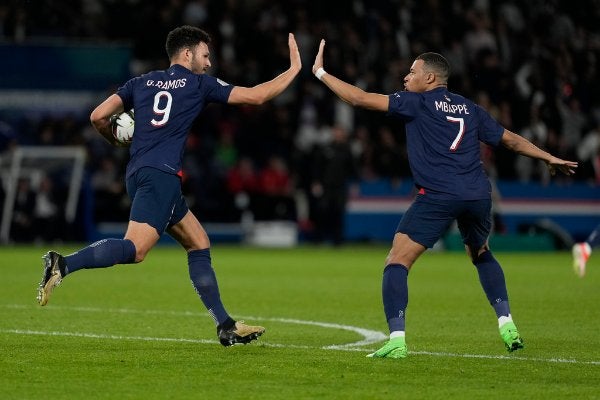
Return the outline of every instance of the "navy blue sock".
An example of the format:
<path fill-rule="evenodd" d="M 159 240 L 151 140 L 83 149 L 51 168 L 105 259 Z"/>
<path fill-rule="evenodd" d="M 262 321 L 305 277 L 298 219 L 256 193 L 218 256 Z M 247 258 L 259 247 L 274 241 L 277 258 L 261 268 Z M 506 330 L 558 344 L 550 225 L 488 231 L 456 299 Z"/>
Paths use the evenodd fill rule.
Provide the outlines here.
<path fill-rule="evenodd" d="M 510 311 L 504 274 L 500 265 L 489 250 L 481 254 L 473 263 L 476 267 L 478 271 L 480 281 L 484 291 L 490 303 L 493 307 L 496 313 L 497 317 L 510 315 Z"/>
<path fill-rule="evenodd" d="M 208 311 L 215 321 L 218 326 L 225 326 L 235 322 L 229 316 L 222 303 L 215 274 L 211 264 L 210 249 L 203 249 L 188 252 L 188 262 L 190 278 L 195 289 Z"/>
<path fill-rule="evenodd" d="M 66 266 L 66 274 L 82 269 L 103 268 L 112 266 L 116 264 L 127 264 L 135 262 L 136 248 L 132 241 L 127 239 L 103 239 L 92 244 L 70 255 L 65 256 Z"/>
<path fill-rule="evenodd" d="M 394 331 L 405 331 L 405 312 L 408 302 L 408 287 L 407 280 L 408 270 L 404 265 L 398 264 L 390 264 L 385 267 L 383 275 L 382 286 L 382 293 L 384 306 L 384 310 L 388 324 L 390 333 Z"/>

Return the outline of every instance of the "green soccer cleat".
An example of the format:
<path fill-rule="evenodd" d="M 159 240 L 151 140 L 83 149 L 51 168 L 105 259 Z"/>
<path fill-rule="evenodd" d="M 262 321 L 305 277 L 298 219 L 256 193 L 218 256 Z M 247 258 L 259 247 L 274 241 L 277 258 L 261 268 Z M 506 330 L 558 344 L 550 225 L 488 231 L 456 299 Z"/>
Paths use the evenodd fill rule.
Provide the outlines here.
<path fill-rule="evenodd" d="M 378 350 L 373 353 L 367 355 L 367 357 L 384 358 L 392 358 L 396 359 L 403 358 L 407 358 L 408 352 L 404 337 L 396 337 L 398 338 L 391 339 L 382 347 Z"/>
<path fill-rule="evenodd" d="M 515 325 L 511 320 L 502 325 L 499 329 L 500 335 L 505 344 L 508 352 L 511 352 L 520 349 L 524 347 L 524 343 Z"/>

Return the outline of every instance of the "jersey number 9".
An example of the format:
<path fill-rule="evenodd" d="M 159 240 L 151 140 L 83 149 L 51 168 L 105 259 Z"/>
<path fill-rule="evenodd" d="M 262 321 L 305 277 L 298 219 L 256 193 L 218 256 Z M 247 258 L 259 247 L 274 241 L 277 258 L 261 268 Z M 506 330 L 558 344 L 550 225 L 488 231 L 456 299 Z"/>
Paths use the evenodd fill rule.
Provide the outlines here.
<path fill-rule="evenodd" d="M 159 91 L 154 97 L 153 112 L 158 116 L 162 116 L 161 120 L 152 119 L 151 124 L 156 127 L 159 127 L 164 125 L 168 122 L 172 104 L 172 95 L 167 91 Z M 161 108 L 161 101 L 164 104 Z M 162 99 L 166 97 L 166 101 Z"/>

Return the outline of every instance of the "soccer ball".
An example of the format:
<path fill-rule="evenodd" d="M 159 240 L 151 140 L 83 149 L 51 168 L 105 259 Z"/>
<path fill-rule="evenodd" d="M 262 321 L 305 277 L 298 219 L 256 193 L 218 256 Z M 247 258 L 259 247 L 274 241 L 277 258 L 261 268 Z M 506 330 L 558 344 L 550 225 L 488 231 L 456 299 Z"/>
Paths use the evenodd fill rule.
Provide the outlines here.
<path fill-rule="evenodd" d="M 133 108 L 132 110 L 116 115 L 111 118 L 111 127 L 112 133 L 115 139 L 119 142 L 123 144 L 129 144 L 132 142 L 134 131 L 134 113 Z"/>

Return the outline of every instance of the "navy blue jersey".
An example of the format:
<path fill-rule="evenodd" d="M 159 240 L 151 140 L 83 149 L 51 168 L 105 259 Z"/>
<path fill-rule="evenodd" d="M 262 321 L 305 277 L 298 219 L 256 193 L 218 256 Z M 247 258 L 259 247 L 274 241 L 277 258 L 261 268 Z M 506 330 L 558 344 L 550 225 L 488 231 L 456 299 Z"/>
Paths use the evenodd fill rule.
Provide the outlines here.
<path fill-rule="evenodd" d="M 195 74 L 181 65 L 175 64 L 166 70 L 150 72 L 130 80 L 117 90 L 117 94 L 123 101 L 125 110 L 135 109 L 135 124 L 133 141 L 130 147 L 130 160 L 127 167 L 127 178 L 137 170 L 142 167 L 153 167 L 172 174 L 181 174 L 183 153 L 188 132 L 194 120 L 202 109 L 210 102 L 226 103 L 233 87 L 213 77 L 202 74 Z"/>
<path fill-rule="evenodd" d="M 474 200 L 490 198 L 491 186 L 480 159 L 480 141 L 495 146 L 500 143 L 504 128 L 483 109 L 471 101 L 459 95 L 450 92 L 445 88 L 439 88 L 422 93 L 398 92 L 389 96 L 389 115 L 398 117 L 406 121 L 406 135 L 409 163 L 416 186 L 432 198 Z"/>

